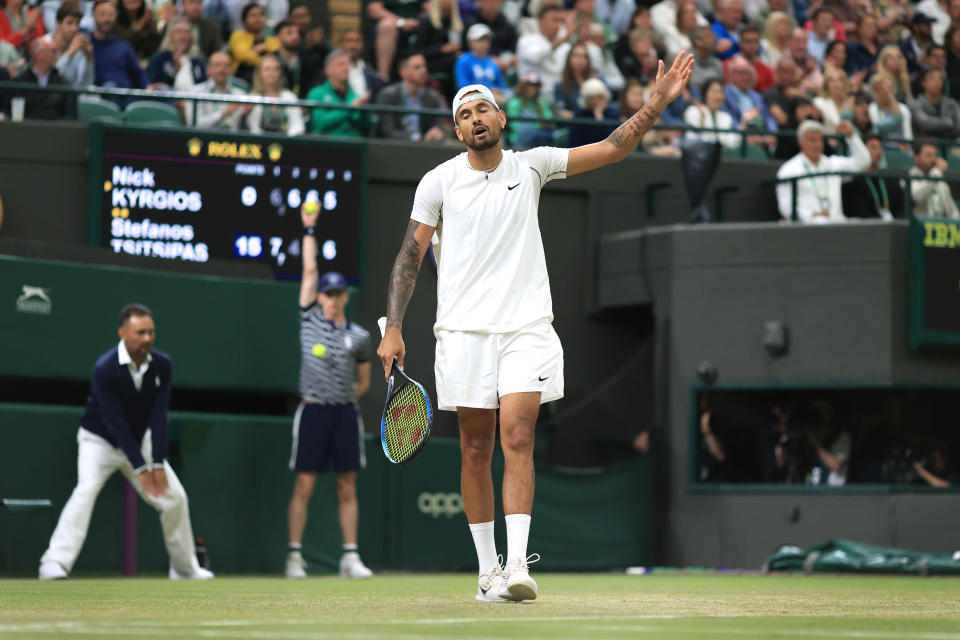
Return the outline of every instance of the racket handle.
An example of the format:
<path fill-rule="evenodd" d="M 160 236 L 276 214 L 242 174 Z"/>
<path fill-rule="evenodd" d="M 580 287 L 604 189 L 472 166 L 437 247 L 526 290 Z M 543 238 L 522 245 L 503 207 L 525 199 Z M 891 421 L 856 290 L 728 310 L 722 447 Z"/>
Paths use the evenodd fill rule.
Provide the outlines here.
<path fill-rule="evenodd" d="M 381 335 L 384 336 L 386 327 L 387 318 L 384 316 L 378 319 L 377 323 L 381 332 Z"/>

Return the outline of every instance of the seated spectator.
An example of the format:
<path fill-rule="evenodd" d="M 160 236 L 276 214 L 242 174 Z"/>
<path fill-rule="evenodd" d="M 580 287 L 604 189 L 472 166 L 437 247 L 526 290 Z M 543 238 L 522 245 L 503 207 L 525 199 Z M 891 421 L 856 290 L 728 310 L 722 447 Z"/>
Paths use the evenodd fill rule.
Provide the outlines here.
<path fill-rule="evenodd" d="M 830 69 L 838 68 L 845 71 L 847 63 L 847 43 L 837 40 L 830 42 L 827 46 L 823 63 L 823 69 L 824 75 Z"/>
<path fill-rule="evenodd" d="M 789 56 L 796 65 L 799 75 L 799 88 L 812 95 L 817 93 L 821 90 L 823 78 L 817 62 L 807 51 L 807 34 L 802 28 L 795 28 L 790 40 Z"/>
<path fill-rule="evenodd" d="M 640 29 L 635 29 L 629 35 L 629 51 L 627 55 L 617 61 L 618 67 L 625 79 L 634 79 L 645 85 L 654 79 L 656 75 L 658 63 L 657 53 L 653 44 L 653 36 L 651 32 Z M 594 62 L 591 58 L 591 67 Z"/>
<path fill-rule="evenodd" d="M 747 26 L 742 31 L 740 35 L 740 55 L 748 62 L 754 66 L 755 85 L 751 88 L 762 93 L 775 85 L 775 79 L 773 70 L 761 61 L 759 56 L 760 40 L 759 32 L 755 27 Z M 725 69 L 729 62 L 729 58 L 724 64 Z"/>
<path fill-rule="evenodd" d="M 617 60 L 629 54 L 629 37 L 631 32 L 636 29 L 642 29 L 653 34 L 654 46 L 660 49 L 666 49 L 662 43 L 662 38 L 652 25 L 651 14 L 650 8 L 639 4 L 634 12 L 628 27 L 625 31 L 621 31 L 614 46 L 614 58 Z M 565 28 L 560 29 L 559 36 L 564 37 L 568 36 Z M 576 33 L 569 36 L 571 38 L 576 37 Z"/>
<path fill-rule="evenodd" d="M 181 15 L 189 21 L 193 38 L 193 45 L 189 53 L 191 57 L 199 58 L 205 60 L 216 51 L 222 50 L 223 45 L 219 29 L 215 23 L 203 16 L 203 0 L 180 0 L 182 11 Z M 164 37 L 170 26 L 171 20 L 166 23 Z"/>
<path fill-rule="evenodd" d="M 761 43 L 761 60 L 771 68 L 789 49 L 789 45 L 792 32 L 796 25 L 788 13 L 781 11 L 775 11 L 767 18 L 764 29 L 764 37 Z"/>
<path fill-rule="evenodd" d="M 664 0 L 650 6 L 650 20 L 652 28 L 662 42 L 676 41 L 678 35 L 677 24 L 678 6 L 682 4 L 692 4 L 696 6 L 695 0 Z M 710 24 L 698 9 L 696 13 L 698 26 L 710 29 Z M 632 28 L 637 28 L 632 23 Z M 647 25 L 639 25 L 645 28 Z"/>
<path fill-rule="evenodd" d="M 950 28 L 946 35 L 945 47 L 946 57 L 946 70 L 947 80 L 949 84 L 949 94 L 952 99 L 960 99 L 960 24 Z"/>
<path fill-rule="evenodd" d="M 724 84 L 718 80 L 708 80 L 701 90 L 702 102 L 689 105 L 684 113 L 684 119 L 687 124 L 693 127 L 723 129 L 731 130 L 740 128 L 733 120 L 731 116 L 721 109 L 725 99 Z M 741 135 L 734 133 L 706 132 L 696 132 L 690 131 L 685 134 L 688 139 L 699 140 L 710 142 L 718 142 L 728 149 L 739 149 L 741 145 Z"/>
<path fill-rule="evenodd" d="M 186 17 L 177 16 L 168 23 L 165 35 L 158 52 L 151 58 L 147 71 L 150 83 L 154 85 L 162 85 L 178 91 L 189 91 L 207 79 L 204 61 L 189 54 L 193 47 L 193 36 L 190 22 Z"/>
<path fill-rule="evenodd" d="M 908 107 L 894 98 L 892 84 L 887 78 L 875 75 L 871 80 L 870 86 L 874 96 L 874 102 L 869 105 L 869 113 L 873 126 L 874 132 L 884 138 L 906 139 L 908 141 L 913 139 L 912 117 Z"/>
<path fill-rule="evenodd" d="M 74 86 L 83 86 L 94 85 L 94 75 L 93 46 L 89 37 L 79 31 L 80 12 L 73 3 L 68 3 L 61 6 L 57 13 L 56 31 L 43 37 L 53 46 L 58 57 L 56 65 L 58 72 L 65 83 Z"/>
<path fill-rule="evenodd" d="M 293 105 L 286 107 L 279 105 L 258 105 L 252 107 L 246 120 L 248 129 L 253 133 L 258 134 L 264 133 L 291 136 L 298 136 L 306 132 L 303 113 L 300 107 Z M 278 99 L 284 102 L 292 103 L 297 101 L 297 96 L 290 91 L 284 88 L 284 78 L 280 61 L 275 56 L 263 56 L 255 69 L 251 95 Z"/>
<path fill-rule="evenodd" d="M 800 124 L 808 120 L 812 120 L 822 124 L 820 112 L 809 98 L 804 95 L 795 99 L 790 102 L 787 122 L 780 130 L 796 130 Z M 782 136 L 776 139 L 776 148 L 773 155 L 775 159 L 788 160 L 801 151 L 795 136 Z M 836 146 L 835 140 L 829 140 L 830 146 Z"/>
<path fill-rule="evenodd" d="M 870 96 L 863 92 L 859 92 L 853 95 L 853 103 L 852 108 L 841 113 L 841 119 L 851 121 L 858 132 L 862 137 L 873 133 L 873 124 L 869 114 L 869 108 L 871 103 Z"/>
<path fill-rule="evenodd" d="M 348 81 L 350 69 L 349 64 L 349 54 L 341 50 L 335 50 L 326 56 L 325 67 L 327 82 L 310 90 L 307 100 L 339 105 L 358 105 L 367 104 L 371 98 L 369 93 L 358 96 L 352 90 Z M 315 108 L 312 113 L 312 128 L 314 133 L 328 135 L 351 137 L 364 137 L 371 128 L 371 121 L 367 113 L 356 110 Z"/>
<path fill-rule="evenodd" d="M 234 131 L 238 129 L 241 119 L 249 114 L 253 105 L 240 103 L 231 103 L 196 101 L 196 127 L 203 129 L 221 129 Z M 206 71 L 208 77 L 206 81 L 193 87 L 193 93 L 220 95 L 246 95 L 244 91 L 230 84 L 229 78 L 232 61 L 227 53 L 221 52 L 215 52 L 208 59 Z M 191 107 L 187 106 L 186 121 L 191 122 Z"/>
<path fill-rule="evenodd" d="M 694 29 L 692 33 L 692 37 L 694 48 L 694 67 L 691 75 L 690 86 L 699 87 L 709 80 L 714 79 L 723 81 L 725 76 L 723 63 L 714 54 L 714 46 L 715 36 L 711 29 L 702 26 Z"/>
<path fill-rule="evenodd" d="M 676 28 L 670 32 L 664 42 L 667 58 L 671 59 L 677 56 L 680 52 L 693 50 L 693 45 L 690 37 L 692 32 L 698 25 L 698 11 L 695 4 L 691 2 L 683 2 L 677 4 L 676 23 Z"/>
<path fill-rule="evenodd" d="M 40 9 L 27 9 L 25 0 L 0 0 L 0 39 L 8 42 L 21 51 L 26 51 L 28 45 L 34 40 L 42 37 L 45 33 Z"/>
<path fill-rule="evenodd" d="M 843 212 L 847 218 L 865 218 L 891 220 L 896 216 L 902 216 L 904 205 L 904 193 L 899 178 L 862 175 L 842 185 Z M 869 134 L 865 139 L 865 145 L 870 155 L 870 165 L 862 171 L 868 174 L 875 174 L 880 170 L 885 168 L 884 148 L 882 140 L 877 134 Z"/>
<path fill-rule="evenodd" d="M 909 73 L 915 73 L 919 68 L 919 61 L 928 47 L 933 43 L 931 31 L 932 18 L 921 12 L 915 11 L 910 23 L 911 36 L 902 40 L 899 45 L 906 62 Z"/>
<path fill-rule="evenodd" d="M 541 87 L 540 98 L 550 101 L 554 100 L 554 88 L 561 76 L 570 46 L 568 42 L 571 36 L 561 37 L 560 32 L 564 23 L 563 10 L 557 5 L 548 5 L 541 10 L 538 21 L 538 32 L 520 36 L 517 47 L 517 70 L 521 77 L 533 74 L 538 77 Z"/>
<path fill-rule="evenodd" d="M 770 114 L 772 120 L 776 122 L 777 128 L 787 128 L 794 102 L 799 99 L 806 97 L 806 93 L 799 88 L 799 74 L 796 65 L 789 56 L 785 56 L 776 64 L 776 84 L 763 94 L 764 103 Z"/>
<path fill-rule="evenodd" d="M 937 443 L 926 460 L 914 462 L 913 467 L 919 481 L 923 482 L 932 487 L 946 489 L 960 482 L 960 475 L 952 467 L 950 458 L 945 451 L 946 449 L 941 443 Z"/>
<path fill-rule="evenodd" d="M 406 107 L 410 109 L 445 109 L 447 105 L 445 98 L 437 91 L 426 86 L 428 76 L 426 60 L 421 53 L 413 53 L 401 59 L 398 69 L 401 80 L 382 89 L 376 100 L 377 104 Z M 412 141 L 424 140 L 429 141 L 442 141 L 446 135 L 441 117 L 420 115 L 416 113 L 400 113 L 393 112 L 380 114 L 379 130 L 382 137 Z"/>
<path fill-rule="evenodd" d="M 571 47 L 568 54 L 560 80 L 556 84 L 554 91 L 554 98 L 562 117 L 572 117 L 573 112 L 579 107 L 580 90 L 582 85 L 587 79 L 595 77 L 595 72 L 592 67 L 586 46 L 581 43 Z"/>
<path fill-rule="evenodd" d="M 915 179 L 910 181 L 910 188 L 913 205 L 913 215 L 935 217 L 960 218 L 960 213 L 952 195 L 949 183 L 931 180 Z M 927 138 L 917 140 L 914 144 L 914 166 L 908 172 L 911 177 L 941 178 L 948 167 L 947 161 L 939 157 L 935 141 Z"/>
<path fill-rule="evenodd" d="M 521 77 L 514 90 L 514 94 L 507 102 L 504 109 L 509 125 L 505 134 L 510 147 L 516 150 L 523 150 L 541 146 L 551 146 L 553 142 L 553 125 L 548 122 L 522 121 L 512 119 L 517 116 L 548 119 L 553 118 L 553 112 L 549 101 L 540 95 L 541 82 L 536 73 L 529 73 Z"/>
<path fill-rule="evenodd" d="M 876 74 L 889 80 L 894 89 L 895 96 L 898 101 L 909 104 L 912 100 L 911 84 L 905 58 L 899 48 L 894 45 L 889 45 L 880 50 L 877 60 Z"/>
<path fill-rule="evenodd" d="M 824 72 L 824 79 L 821 94 L 813 99 L 813 103 L 820 112 L 824 126 L 825 133 L 829 135 L 835 134 L 843 112 L 852 108 L 853 100 L 849 91 L 849 81 L 847 75 L 842 68 L 832 67 Z"/>
<path fill-rule="evenodd" d="M 279 40 L 272 36 L 265 36 L 264 31 L 266 20 L 264 9 L 252 1 L 243 8 L 242 13 L 243 28 L 235 31 L 231 34 L 228 45 L 230 54 L 235 62 L 231 74 L 251 83 L 253 77 L 253 72 L 264 54 L 277 52 L 280 47 Z"/>
<path fill-rule="evenodd" d="M 138 58 L 142 60 L 148 59 L 158 50 L 161 40 L 153 13 L 144 0 L 118 0 L 117 5 L 117 16 L 115 30 L 117 36 L 127 41 L 132 45 Z"/>
<path fill-rule="evenodd" d="M 598 76 L 611 91 L 615 93 L 622 89 L 625 84 L 625 80 L 605 43 L 605 31 L 602 24 L 592 23 L 587 31 L 587 35 L 584 41 L 587 45 L 588 54 L 591 59 L 591 65 L 596 71 Z"/>
<path fill-rule="evenodd" d="M 818 62 L 822 66 L 828 44 L 835 38 L 834 33 L 835 10 L 830 4 L 821 4 L 813 13 L 811 27 L 807 33 L 807 53 Z"/>
<path fill-rule="evenodd" d="M 369 21 L 375 25 L 375 57 L 376 71 L 383 80 L 391 79 L 394 61 L 397 51 L 407 49 L 419 26 L 419 16 L 422 4 L 405 0 L 373 0 L 366 3 L 366 14 Z"/>
<path fill-rule="evenodd" d="M 951 23 L 951 18 L 949 14 L 949 0 L 922 0 L 914 5 L 914 10 L 925 14 L 933 20 L 931 27 L 932 40 L 939 43 L 943 42 L 944 36 Z"/>
<path fill-rule="evenodd" d="M 4 68 L 9 76 L 11 69 L 15 73 L 25 62 L 18 49 L 8 42 L 4 40 L 0 40 L 0 68 Z M 49 37 L 50 34 L 47 34 L 43 37 Z"/>
<path fill-rule="evenodd" d="M 508 87 L 502 72 L 500 68 L 489 55 L 492 33 L 487 25 L 482 23 L 476 23 L 468 29 L 467 40 L 470 50 L 458 57 L 455 67 L 455 81 L 458 89 L 471 84 L 482 84 L 494 90 L 494 95 L 508 93 Z"/>
<path fill-rule="evenodd" d="M 271 34 L 275 25 L 288 16 L 290 7 L 289 0 L 252 0 L 264 9 L 265 30 Z M 205 0 L 205 4 L 213 2 L 221 2 L 225 4 L 229 22 L 228 34 L 244 28 L 243 10 L 251 0 Z M 216 21 L 205 9 L 206 14 Z"/>
<path fill-rule="evenodd" d="M 717 20 L 712 24 L 712 29 L 716 37 L 716 52 L 722 60 L 727 60 L 740 52 L 739 43 L 739 31 L 743 16 L 743 5 L 741 0 L 722 0 L 717 11 Z"/>
<path fill-rule="evenodd" d="M 573 116 L 579 119 L 588 119 L 600 122 L 605 121 L 619 121 L 620 115 L 618 109 L 610 104 L 611 94 L 602 81 L 597 78 L 590 78 L 585 81 L 581 88 L 578 107 Z M 575 124 L 570 126 L 570 137 L 569 141 L 571 148 L 602 141 L 608 137 L 616 128 L 616 124 L 603 123 L 595 125 L 589 124 Z"/>
<path fill-rule="evenodd" d="M 447 93 L 451 93 L 453 86 L 454 65 L 461 52 L 461 46 L 464 27 L 456 0 L 429 0 L 427 13 L 420 17 L 416 35 L 415 47 L 417 52 L 423 55 L 426 61 L 428 73 L 442 82 Z"/>
<path fill-rule="evenodd" d="M 797 142 L 801 151 L 781 166 L 776 176 L 780 179 L 825 172 L 846 171 L 861 171 L 870 165 L 870 154 L 847 120 L 837 126 L 838 134 L 845 135 L 852 157 L 824 156 L 823 124 L 807 119 L 797 129 Z M 842 208 L 841 187 L 841 176 L 816 176 L 796 181 L 796 220 L 805 223 L 841 222 L 845 219 Z M 792 189 L 789 181 L 779 182 L 776 188 L 778 205 L 781 216 L 788 221 L 793 219 L 793 208 Z"/>
<path fill-rule="evenodd" d="M 342 31 L 338 48 L 348 53 L 349 57 L 349 85 L 355 95 L 362 96 L 369 93 L 370 101 L 374 101 L 385 84 L 384 79 L 372 68 L 366 64 L 363 58 L 364 52 L 364 42 L 361 32 L 357 29 L 349 29 Z"/>
<path fill-rule="evenodd" d="M 285 78 L 285 86 L 301 99 L 305 98 L 309 90 L 322 82 L 322 75 L 316 67 L 311 56 L 303 57 L 300 47 L 300 31 L 292 21 L 282 20 L 276 26 L 275 32 L 280 46 L 275 55 L 281 63 Z"/>
<path fill-rule="evenodd" d="M 516 29 L 502 13 L 503 0 L 475 0 L 474 4 L 476 11 L 473 20 L 467 21 L 461 48 L 465 51 L 470 48 L 469 29 L 475 25 L 484 25 L 490 30 L 491 36 L 489 51 L 489 56 L 499 68 L 502 74 L 505 74 L 516 65 L 516 54 L 518 35 Z M 576 2 L 588 2 L 592 5 L 594 0 L 575 0 L 574 12 L 578 11 Z M 591 15 L 593 10 L 591 5 L 590 9 Z"/>
<path fill-rule="evenodd" d="M 42 21 L 44 29 L 46 33 L 53 33 L 56 29 L 56 15 L 63 4 L 74 4 L 82 16 L 80 20 L 79 27 L 82 32 L 88 32 L 93 30 L 94 26 L 92 14 L 93 5 L 95 4 L 94 0 L 67 0 L 65 3 L 60 0 L 42 0 L 39 3 L 42 13 Z"/>
<path fill-rule="evenodd" d="M 848 43 L 846 70 L 850 75 L 866 69 L 870 74 L 876 70 L 876 63 L 880 49 L 878 44 L 877 23 L 876 19 L 872 14 L 862 15 L 857 19 L 855 39 Z"/>
<path fill-rule="evenodd" d="M 329 51 L 325 43 L 326 37 L 326 26 L 329 21 L 326 16 L 322 17 L 319 25 L 314 25 L 312 12 L 306 4 L 300 3 L 292 6 L 287 19 L 296 25 L 300 34 L 300 43 L 301 55 L 308 54 L 313 57 L 318 57 L 321 62 Z M 318 68 L 323 64 L 316 64 Z"/>
<path fill-rule="evenodd" d="M 55 67 L 56 53 L 52 45 L 46 39 L 39 38 L 32 41 L 29 46 L 29 64 L 26 68 L 14 81 L 44 87 L 66 84 Z M 70 113 L 69 99 L 66 95 L 53 92 L 38 92 L 30 91 L 22 94 L 25 99 L 24 117 L 28 119 L 37 119 L 52 120 L 66 118 Z"/>
<path fill-rule="evenodd" d="M 922 83 L 923 93 L 914 100 L 912 110 L 913 128 L 917 136 L 925 136 L 949 138 L 960 136 L 960 108 L 955 100 L 943 94 L 944 73 L 936 69 L 927 69 L 922 76 Z"/>
<path fill-rule="evenodd" d="M 944 94 L 949 96 L 950 88 L 948 85 L 947 66 L 947 57 L 945 48 L 935 43 L 929 47 L 921 60 L 919 71 L 911 77 L 911 92 L 915 96 L 922 92 L 922 80 L 923 72 L 928 69 L 936 69 L 942 71 L 944 75 Z"/>
<path fill-rule="evenodd" d="M 147 75 L 141 67 L 135 51 L 129 42 L 118 37 L 113 33 L 117 12 L 113 0 L 98 0 L 92 12 L 96 26 L 92 37 L 95 85 L 106 87 L 146 89 L 148 85 Z"/>

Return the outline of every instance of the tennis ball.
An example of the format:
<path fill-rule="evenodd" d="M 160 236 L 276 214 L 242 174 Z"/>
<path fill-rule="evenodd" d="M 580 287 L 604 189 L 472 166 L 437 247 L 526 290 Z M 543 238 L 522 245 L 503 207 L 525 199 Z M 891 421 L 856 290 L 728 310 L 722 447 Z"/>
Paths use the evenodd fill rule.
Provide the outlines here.
<path fill-rule="evenodd" d="M 317 213 L 319 210 L 319 204 L 316 200 L 307 200 L 304 206 L 304 209 L 306 213 L 311 215 Z"/>
<path fill-rule="evenodd" d="M 327 350 L 326 345 L 318 343 L 313 346 L 312 350 L 312 354 L 316 357 L 321 358 L 325 357 Z"/>

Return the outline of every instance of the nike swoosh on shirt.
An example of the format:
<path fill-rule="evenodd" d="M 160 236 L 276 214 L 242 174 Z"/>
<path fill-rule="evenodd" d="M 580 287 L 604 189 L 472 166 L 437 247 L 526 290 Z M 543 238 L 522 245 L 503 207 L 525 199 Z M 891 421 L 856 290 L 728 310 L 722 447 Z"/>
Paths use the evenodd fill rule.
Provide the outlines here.
<path fill-rule="evenodd" d="M 517 183 L 517 184 L 510 186 L 507 187 L 508 190 L 512 190 L 520 185 L 520 183 Z"/>
<path fill-rule="evenodd" d="M 538 377 L 538 381 L 542 381 L 541 382 L 546 380 L 550 377 L 549 376 L 547 377 Z"/>

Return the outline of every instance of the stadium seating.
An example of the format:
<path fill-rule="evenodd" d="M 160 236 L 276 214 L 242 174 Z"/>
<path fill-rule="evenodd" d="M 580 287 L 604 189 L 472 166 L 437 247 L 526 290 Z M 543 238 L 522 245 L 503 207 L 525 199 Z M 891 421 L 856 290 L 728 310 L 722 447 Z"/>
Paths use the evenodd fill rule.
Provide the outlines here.
<path fill-rule="evenodd" d="M 122 110 L 114 103 L 96 96 L 85 96 L 78 99 L 77 107 L 77 115 L 79 120 L 90 121 L 97 121 L 120 122 L 123 118 Z"/>
<path fill-rule="evenodd" d="M 123 117 L 126 122 L 135 124 L 170 125 L 180 125 L 184 123 L 179 112 L 173 105 L 167 103 L 145 100 L 131 102 L 123 111 Z"/>

